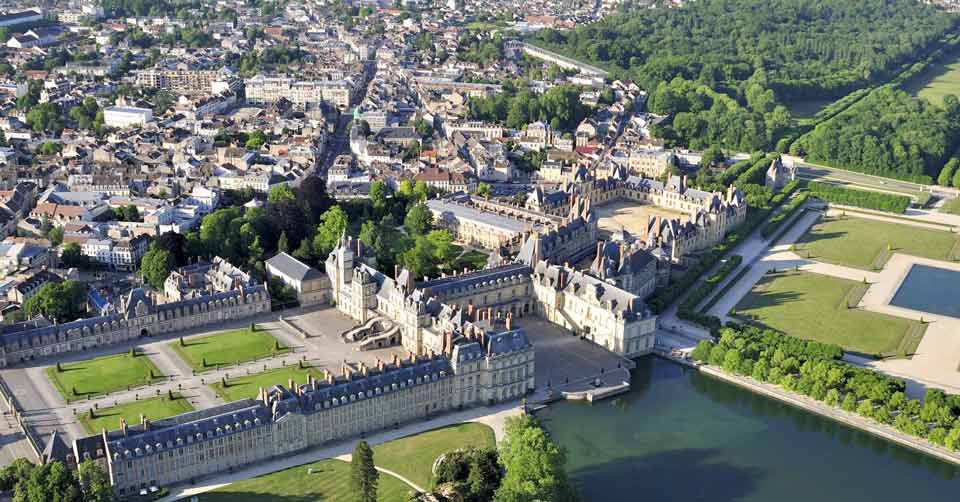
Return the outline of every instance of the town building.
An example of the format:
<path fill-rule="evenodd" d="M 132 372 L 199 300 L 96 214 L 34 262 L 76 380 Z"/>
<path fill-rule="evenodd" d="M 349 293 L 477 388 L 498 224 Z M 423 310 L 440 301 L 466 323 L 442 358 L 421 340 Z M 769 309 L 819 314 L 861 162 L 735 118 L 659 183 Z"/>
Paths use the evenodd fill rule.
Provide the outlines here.
<path fill-rule="evenodd" d="M 284 252 L 280 252 L 265 262 L 266 270 L 269 277 L 279 279 L 286 285 L 292 288 L 297 294 L 297 300 L 302 307 L 324 304 L 329 304 L 331 292 L 330 280 L 327 275 L 300 261 Z"/>

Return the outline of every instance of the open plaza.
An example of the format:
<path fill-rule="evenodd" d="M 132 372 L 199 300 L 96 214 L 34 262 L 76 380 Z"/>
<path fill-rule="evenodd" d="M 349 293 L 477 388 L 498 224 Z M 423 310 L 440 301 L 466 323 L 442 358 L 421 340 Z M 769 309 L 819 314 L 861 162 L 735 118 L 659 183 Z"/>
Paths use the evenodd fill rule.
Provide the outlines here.
<path fill-rule="evenodd" d="M 661 216 L 665 218 L 677 218 L 684 222 L 689 220 L 689 215 L 680 211 L 651 204 L 638 204 L 632 201 L 619 201 L 600 206 L 595 209 L 598 219 L 598 226 L 601 231 L 612 233 L 624 230 L 636 235 L 645 234 L 650 216 Z"/>

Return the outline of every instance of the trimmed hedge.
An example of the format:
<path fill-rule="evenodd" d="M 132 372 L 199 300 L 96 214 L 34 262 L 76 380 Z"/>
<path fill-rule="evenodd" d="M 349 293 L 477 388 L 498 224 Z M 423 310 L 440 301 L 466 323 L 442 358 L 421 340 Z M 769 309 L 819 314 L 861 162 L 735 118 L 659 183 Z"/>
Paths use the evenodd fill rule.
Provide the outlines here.
<path fill-rule="evenodd" d="M 806 182 L 805 187 L 812 195 L 826 202 L 900 214 L 904 213 L 909 206 L 911 199 L 907 196 L 853 189 L 815 182 Z"/>
<path fill-rule="evenodd" d="M 776 234 L 782 225 L 793 216 L 806 200 L 809 193 L 804 191 L 787 204 L 780 213 L 771 218 L 768 223 L 761 232 L 762 236 L 767 239 Z"/>
<path fill-rule="evenodd" d="M 700 324 L 714 332 L 722 327 L 719 319 L 713 316 L 705 315 L 698 312 L 696 307 L 702 301 L 707 298 L 726 277 L 742 263 L 742 256 L 738 255 L 732 255 L 718 270 L 718 271 L 706 279 L 702 285 L 693 291 L 679 307 L 677 314 L 680 319 L 691 321 Z"/>

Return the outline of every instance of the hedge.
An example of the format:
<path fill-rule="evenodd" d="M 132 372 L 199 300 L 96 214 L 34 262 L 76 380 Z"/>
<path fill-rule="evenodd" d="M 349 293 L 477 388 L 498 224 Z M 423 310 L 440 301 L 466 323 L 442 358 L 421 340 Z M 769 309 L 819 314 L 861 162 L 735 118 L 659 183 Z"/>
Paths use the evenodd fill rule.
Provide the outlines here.
<path fill-rule="evenodd" d="M 805 187 L 812 195 L 826 202 L 894 213 L 903 214 L 909 206 L 911 199 L 907 196 L 853 189 L 815 182 L 806 182 Z"/>
<path fill-rule="evenodd" d="M 809 192 L 803 192 L 787 204 L 780 213 L 771 218 L 766 226 L 762 229 L 761 234 L 765 239 L 769 239 L 771 236 L 775 235 L 782 225 L 795 214 L 806 200 Z"/>
<path fill-rule="evenodd" d="M 725 278 L 742 263 L 742 256 L 738 255 L 732 255 L 715 273 L 706 279 L 702 285 L 690 293 L 684 302 L 679 306 L 677 315 L 681 319 L 688 320 L 702 325 L 712 330 L 710 331 L 718 330 L 721 326 L 720 320 L 716 317 L 702 314 L 697 311 L 697 305 L 708 297 Z"/>

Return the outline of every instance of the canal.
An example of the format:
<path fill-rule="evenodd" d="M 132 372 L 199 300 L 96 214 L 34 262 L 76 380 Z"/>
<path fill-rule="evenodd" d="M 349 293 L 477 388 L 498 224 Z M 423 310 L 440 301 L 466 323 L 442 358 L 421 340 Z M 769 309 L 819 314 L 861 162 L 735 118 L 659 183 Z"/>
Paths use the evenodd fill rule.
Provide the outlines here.
<path fill-rule="evenodd" d="M 596 403 L 559 402 L 537 413 L 549 432 L 567 451 L 567 470 L 580 495 L 587 501 L 738 501 L 761 502 L 856 501 L 885 502 L 957 501 L 960 496 L 960 471 L 954 466 L 710 377 L 651 355 L 638 360 L 630 393 Z"/>

